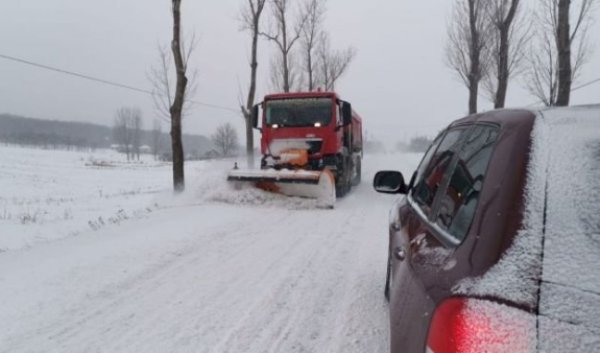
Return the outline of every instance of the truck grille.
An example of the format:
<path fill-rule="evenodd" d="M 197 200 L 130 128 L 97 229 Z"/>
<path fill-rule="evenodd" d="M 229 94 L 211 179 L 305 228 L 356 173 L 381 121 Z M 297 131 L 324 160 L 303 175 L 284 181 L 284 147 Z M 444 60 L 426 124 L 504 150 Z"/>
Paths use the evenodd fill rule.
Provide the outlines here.
<path fill-rule="evenodd" d="M 321 152 L 322 145 L 323 143 L 322 139 L 312 138 L 307 139 L 276 139 L 271 142 L 269 146 L 269 150 L 276 158 L 280 152 L 293 149 L 307 149 L 309 155 L 312 155 Z"/>

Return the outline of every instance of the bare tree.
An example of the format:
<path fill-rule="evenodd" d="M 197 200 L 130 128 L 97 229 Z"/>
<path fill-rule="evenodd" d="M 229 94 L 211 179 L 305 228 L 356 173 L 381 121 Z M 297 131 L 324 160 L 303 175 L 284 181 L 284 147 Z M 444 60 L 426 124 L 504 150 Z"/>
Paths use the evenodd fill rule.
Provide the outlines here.
<path fill-rule="evenodd" d="M 270 0 L 272 4 L 272 14 L 276 29 L 268 32 L 259 32 L 263 36 L 275 43 L 281 55 L 280 61 L 272 62 L 272 65 L 276 63 L 281 64 L 281 76 L 282 90 L 285 92 L 290 92 L 291 85 L 290 81 L 291 71 L 291 55 L 293 47 L 299 39 L 307 18 L 306 14 L 299 12 L 300 16 L 298 16 L 294 24 L 290 24 L 290 17 L 291 7 L 288 0 Z"/>
<path fill-rule="evenodd" d="M 284 77 L 287 77 L 288 92 L 301 90 L 302 84 L 302 79 L 301 74 L 298 69 L 298 64 L 295 56 L 293 55 L 288 56 L 288 60 L 287 65 L 283 65 L 283 60 L 281 56 L 277 55 L 271 59 L 269 64 L 270 68 L 269 73 L 270 86 L 271 90 L 281 92 L 286 92 Z M 285 73 L 285 67 L 287 66 L 287 76 Z"/>
<path fill-rule="evenodd" d="M 486 50 L 486 44 L 489 32 L 489 22 L 487 16 L 487 10 L 488 0 L 456 0 L 453 11 L 453 16 L 448 28 L 448 43 L 446 49 L 446 57 L 447 63 L 458 75 L 468 89 L 469 93 L 469 101 L 468 105 L 470 114 L 477 113 L 477 102 L 479 91 L 479 85 L 481 81 L 486 74 L 488 68 L 489 62 Z"/>
<path fill-rule="evenodd" d="M 306 77 L 308 91 L 313 91 L 315 88 L 315 82 L 317 66 L 317 50 L 322 31 L 322 23 L 324 18 L 325 8 L 324 8 L 326 0 L 308 0 L 304 5 L 303 11 L 306 17 L 306 22 L 301 32 L 301 41 L 303 53 L 303 66 Z"/>
<path fill-rule="evenodd" d="M 119 146 L 119 149 L 125 153 L 128 161 L 133 159 L 134 154 L 137 150 L 139 160 L 139 137 L 141 134 L 141 111 L 136 108 L 123 107 L 117 110 L 114 123 L 113 132 L 113 137 Z"/>
<path fill-rule="evenodd" d="M 140 149 L 142 142 L 142 133 L 143 123 L 141 111 L 137 108 L 135 111 L 136 114 L 132 117 L 132 143 L 133 151 L 132 151 L 135 155 L 138 161 L 140 160 Z"/>
<path fill-rule="evenodd" d="M 162 126 L 159 120 L 154 120 L 153 124 L 152 135 L 151 147 L 154 158 L 157 159 L 159 154 L 162 147 Z"/>
<path fill-rule="evenodd" d="M 225 157 L 231 156 L 233 152 L 237 149 L 238 143 L 238 138 L 237 133 L 233 126 L 229 123 L 226 123 L 219 126 L 216 131 L 212 137 L 212 141 L 215 146 L 220 154 Z"/>
<path fill-rule="evenodd" d="M 531 94 L 538 98 L 545 106 L 552 106 L 556 105 L 557 94 L 558 90 L 558 66 L 556 48 L 551 34 L 544 32 L 539 37 L 530 54 L 529 65 L 529 69 L 527 75 L 527 87 Z"/>
<path fill-rule="evenodd" d="M 168 88 L 167 94 L 171 129 L 170 133 L 173 161 L 173 180 L 174 190 L 177 192 L 183 191 L 185 187 L 184 168 L 184 154 L 182 138 L 182 121 L 186 99 L 189 92 L 187 72 L 189 59 L 193 48 L 193 41 L 188 50 L 181 39 L 181 4 L 182 0 L 172 0 L 173 34 L 171 44 L 171 48 L 175 71 L 175 78 L 174 92 L 171 99 L 171 91 L 169 81 L 165 81 Z M 165 69 L 165 78 L 170 76 Z"/>
<path fill-rule="evenodd" d="M 316 75 L 317 74 L 316 82 L 320 84 L 326 91 L 333 91 L 338 80 L 347 70 L 350 64 L 356 55 L 356 51 L 354 48 L 350 47 L 344 50 L 331 50 L 329 36 L 325 33 L 321 33 L 319 47 L 318 45 L 317 54 L 318 57 Z"/>
<path fill-rule="evenodd" d="M 247 4 L 242 9 L 241 17 L 242 29 L 250 32 L 252 42 L 251 47 L 250 70 L 250 83 L 245 106 L 241 105 L 242 114 L 245 121 L 246 133 L 246 149 L 248 165 L 251 169 L 254 165 L 254 136 L 251 112 L 255 103 L 256 86 L 258 62 L 257 63 L 258 43 L 258 39 L 260 32 L 260 19 L 267 0 L 248 0 Z"/>
<path fill-rule="evenodd" d="M 596 4 L 595 0 L 540 0 L 539 16 L 537 22 L 539 35 L 531 56 L 528 86 L 530 92 L 548 106 L 556 105 L 561 106 L 569 106 L 572 83 L 577 77 L 582 66 L 586 61 L 589 55 L 590 49 L 587 36 L 591 23 L 591 16 Z"/>
<path fill-rule="evenodd" d="M 113 131 L 113 139 L 116 143 L 120 151 L 125 153 L 128 161 L 130 160 L 131 135 L 127 119 L 125 117 L 122 111 L 125 108 L 122 108 L 117 111 L 114 122 Z"/>
<path fill-rule="evenodd" d="M 488 14 L 491 27 L 489 38 L 489 48 L 490 67 L 484 79 L 484 88 L 490 95 L 496 109 L 505 107 L 507 91 L 510 79 L 523 71 L 523 64 L 526 51 L 525 48 L 529 38 L 530 26 L 526 23 L 521 15 L 523 8 L 520 0 L 489 0 Z"/>
<path fill-rule="evenodd" d="M 588 17 L 593 4 L 595 0 L 581 0 L 577 12 L 572 32 L 570 19 L 571 3 L 572 0 L 552 0 L 553 4 L 558 1 L 558 11 L 556 32 L 556 40 L 558 55 L 558 90 L 556 104 L 559 106 L 565 106 L 569 105 L 574 69 L 576 72 L 578 65 L 576 60 L 574 67 L 572 64 L 571 50 L 573 41 L 576 39 L 578 34 L 583 38 L 578 54 L 578 59 L 585 58 L 587 44 L 585 44 L 587 31 L 589 27 Z"/>
<path fill-rule="evenodd" d="M 152 97 L 155 110 L 159 117 L 167 122 L 171 122 L 171 114 L 170 109 L 173 104 L 175 91 L 174 92 L 176 76 L 173 75 L 174 65 L 173 52 L 166 47 L 162 46 L 158 46 L 158 59 L 156 65 L 151 66 L 148 77 L 152 86 Z M 186 87 L 184 103 L 182 110 L 182 119 L 188 114 L 193 107 L 195 102 L 188 98 L 194 96 L 197 88 L 197 80 L 198 74 L 197 70 L 192 70 L 188 78 L 188 82 Z M 192 35 L 182 47 L 184 60 L 186 64 L 186 74 L 188 70 L 187 64 L 197 44 L 196 35 Z"/>
<path fill-rule="evenodd" d="M 148 77 L 152 85 L 152 96 L 155 109 L 159 116 L 167 121 L 171 120 L 170 109 L 172 105 L 174 92 L 171 88 L 174 86 L 172 77 L 171 64 L 172 60 L 171 59 L 172 54 L 165 48 L 159 45 L 158 49 L 159 57 L 159 66 L 152 66 L 148 75 Z"/>

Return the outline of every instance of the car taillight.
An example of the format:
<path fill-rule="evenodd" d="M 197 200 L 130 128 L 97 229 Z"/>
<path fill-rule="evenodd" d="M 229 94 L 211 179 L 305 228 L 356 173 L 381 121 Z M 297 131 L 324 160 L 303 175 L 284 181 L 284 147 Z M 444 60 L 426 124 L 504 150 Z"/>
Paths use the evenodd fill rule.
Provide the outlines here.
<path fill-rule="evenodd" d="M 427 353 L 509 353 L 534 352 L 536 348 L 535 335 L 535 316 L 522 310 L 485 300 L 466 298 L 451 298 L 444 301 L 437 307 L 430 325 L 427 344 Z"/>

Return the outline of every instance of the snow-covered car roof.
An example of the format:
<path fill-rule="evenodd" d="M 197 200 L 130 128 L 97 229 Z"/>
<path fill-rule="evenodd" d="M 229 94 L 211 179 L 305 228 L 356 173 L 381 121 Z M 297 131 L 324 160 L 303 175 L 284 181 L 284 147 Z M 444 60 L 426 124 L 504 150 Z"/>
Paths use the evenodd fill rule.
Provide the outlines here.
<path fill-rule="evenodd" d="M 536 117 L 532 133 L 525 194 L 525 204 L 522 226 L 513 243 L 496 265 L 479 278 L 469 278 L 462 281 L 455 289 L 455 293 L 473 296 L 490 296 L 538 309 L 540 316 L 539 337 L 543 352 L 589 351 L 600 347 L 600 105 L 545 109 L 535 112 Z"/>

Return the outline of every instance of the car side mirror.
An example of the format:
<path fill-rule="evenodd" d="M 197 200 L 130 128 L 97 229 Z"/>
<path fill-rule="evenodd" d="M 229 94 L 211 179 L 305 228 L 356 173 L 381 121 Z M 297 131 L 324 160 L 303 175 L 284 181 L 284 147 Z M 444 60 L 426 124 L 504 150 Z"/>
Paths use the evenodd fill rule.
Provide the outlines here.
<path fill-rule="evenodd" d="M 257 128 L 258 126 L 259 108 L 260 104 L 257 104 L 253 106 L 251 113 L 251 119 L 253 128 Z"/>
<path fill-rule="evenodd" d="M 405 194 L 409 191 L 405 183 L 402 173 L 395 171 L 380 171 L 376 173 L 373 182 L 373 186 L 376 191 L 381 193 L 392 194 Z"/>
<path fill-rule="evenodd" d="M 352 109 L 351 104 L 347 102 L 343 102 L 342 105 L 342 121 L 344 126 L 347 126 L 352 124 Z"/>

